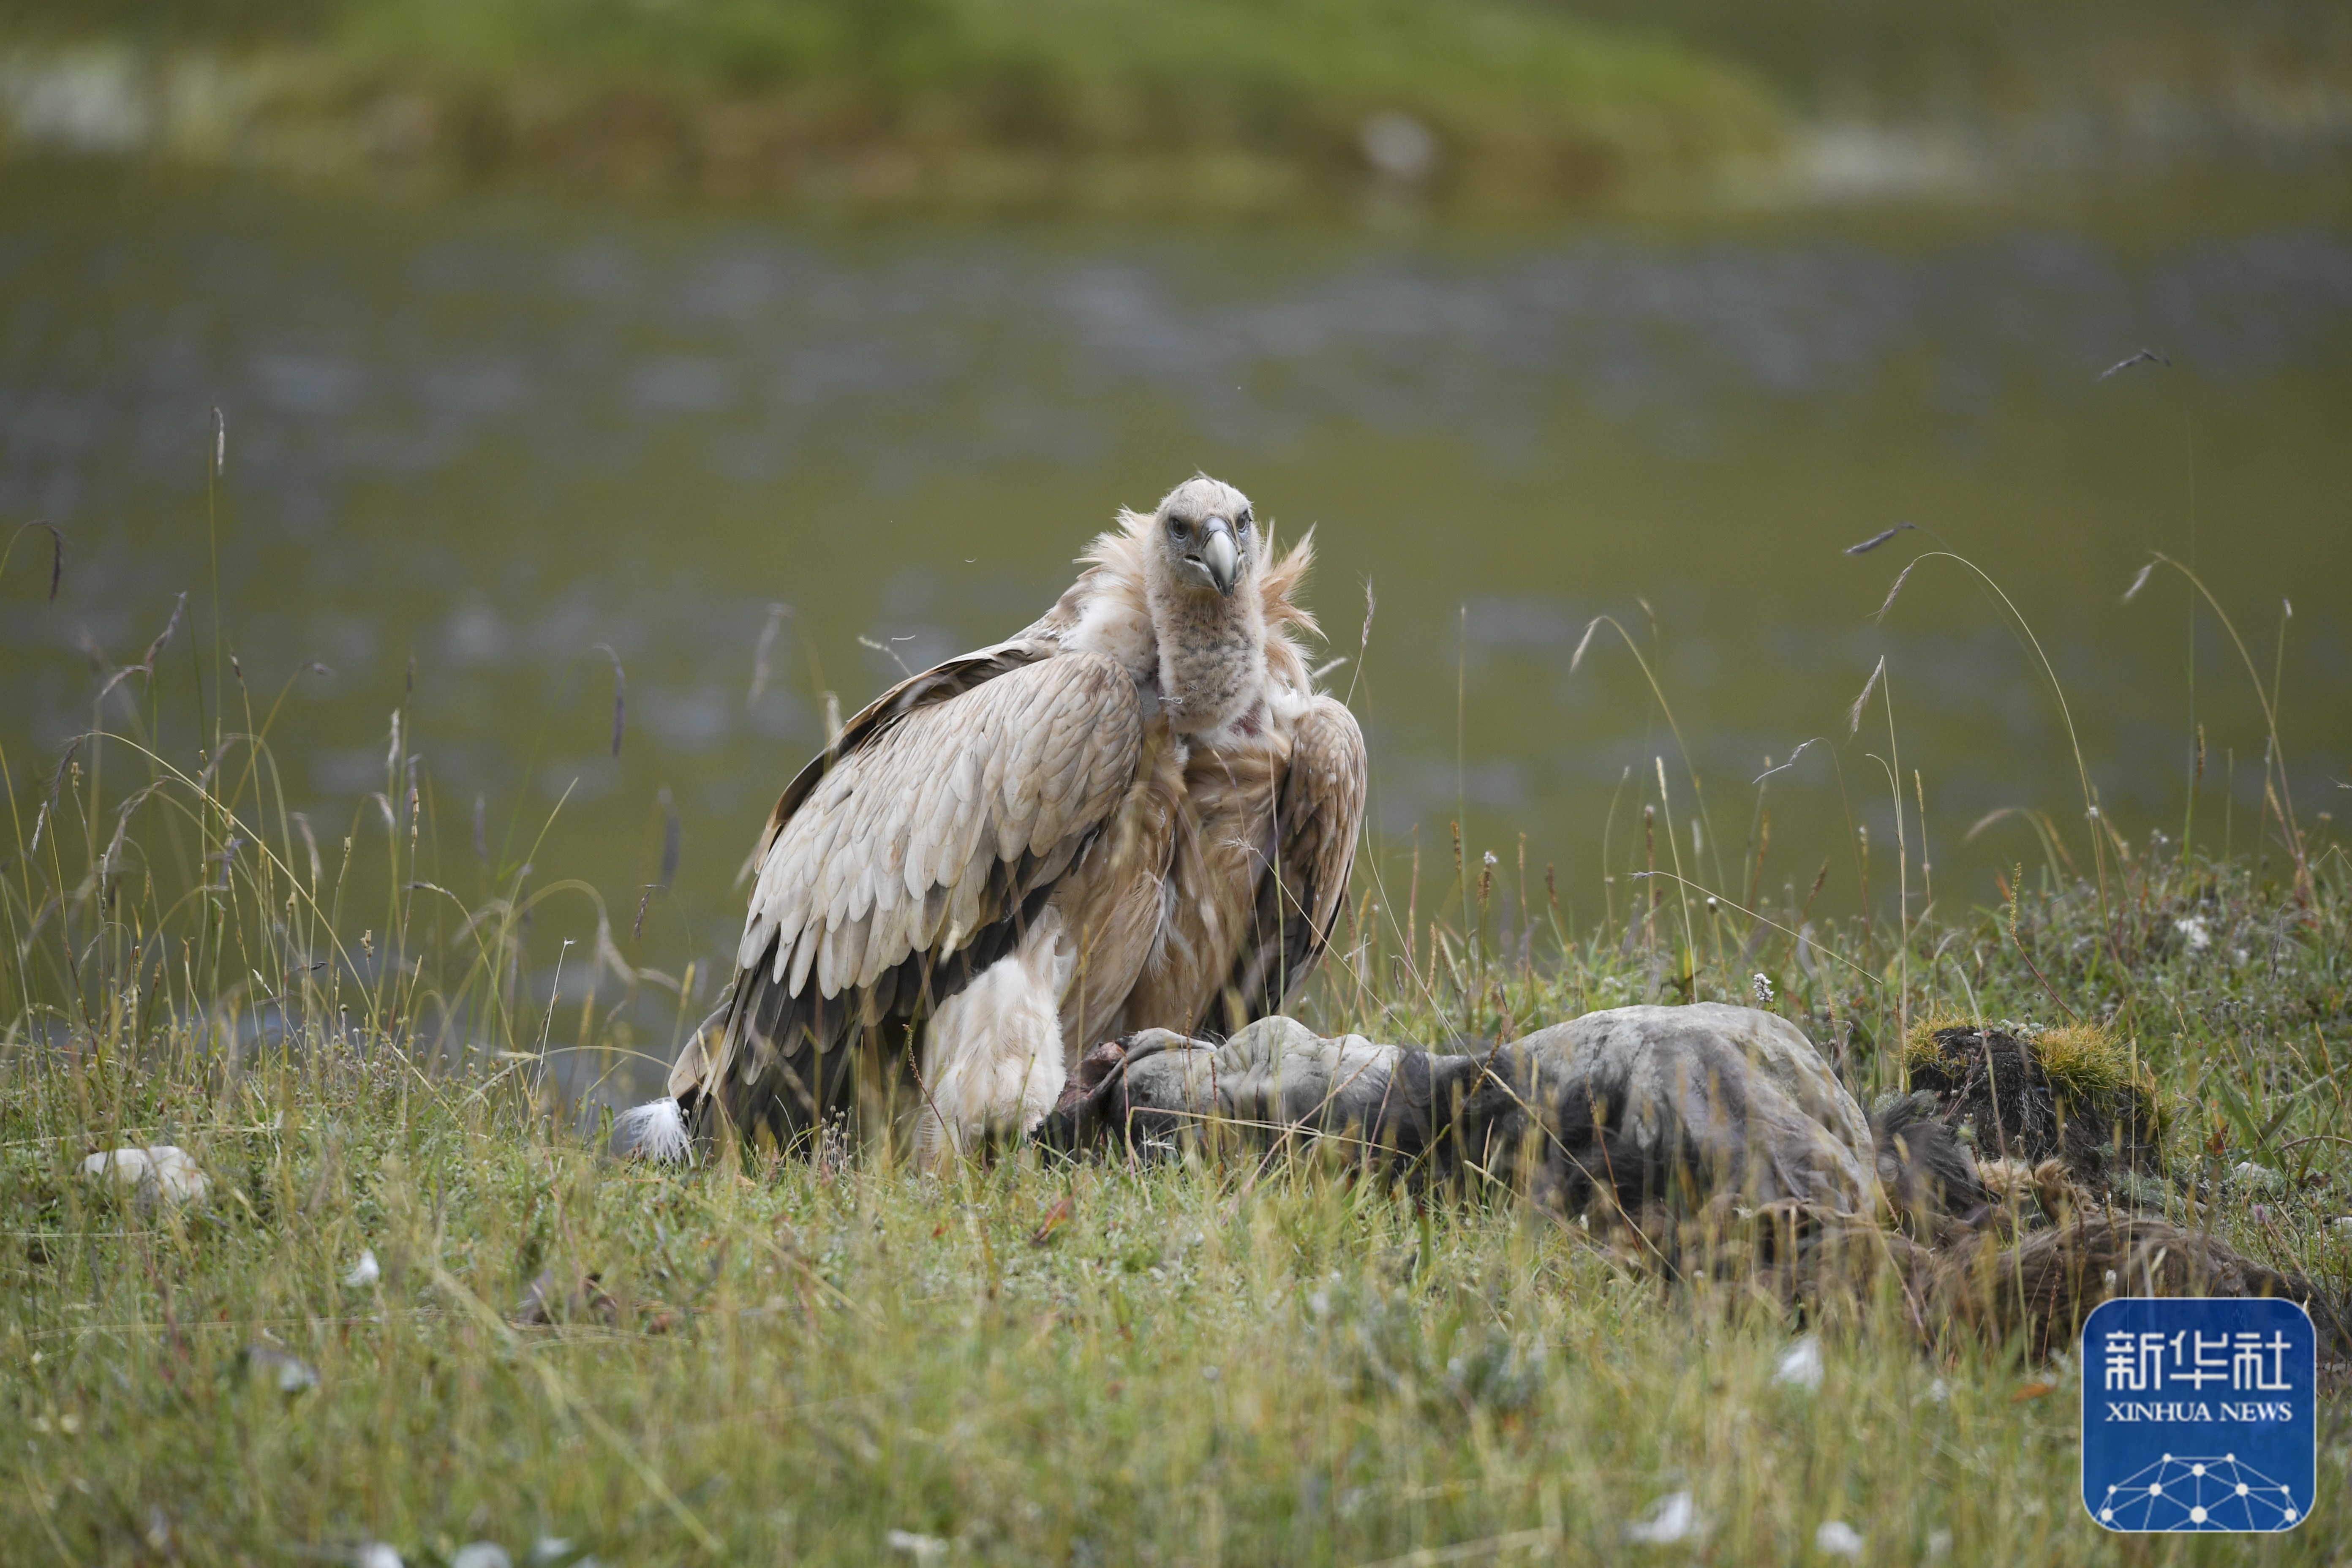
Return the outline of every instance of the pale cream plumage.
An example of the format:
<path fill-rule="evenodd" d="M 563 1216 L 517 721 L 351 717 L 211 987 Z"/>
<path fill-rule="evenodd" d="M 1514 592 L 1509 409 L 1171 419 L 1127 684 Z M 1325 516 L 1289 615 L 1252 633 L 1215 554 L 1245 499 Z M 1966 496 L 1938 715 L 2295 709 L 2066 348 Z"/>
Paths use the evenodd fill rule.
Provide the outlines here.
<path fill-rule="evenodd" d="M 671 1089 L 698 1128 L 766 1126 L 787 1142 L 855 1101 L 858 1061 L 896 1063 L 926 1016 L 922 1153 L 963 1147 L 993 1125 L 1031 1126 L 1071 1061 L 1097 1040 L 1149 1026 L 1189 1030 L 1275 1010 L 1319 956 L 1344 889 L 1364 800 L 1362 737 L 1343 704 L 1316 694 L 1289 628 L 1313 625 L 1291 598 L 1312 557 L 1307 542 L 1270 562 L 1241 493 L 1201 477 L 1095 542 L 1083 574 L 1048 614 L 1014 638 L 913 677 L 861 712 L 783 794 L 764 834 L 726 1021 L 688 1044 L 671 1071 Z"/>

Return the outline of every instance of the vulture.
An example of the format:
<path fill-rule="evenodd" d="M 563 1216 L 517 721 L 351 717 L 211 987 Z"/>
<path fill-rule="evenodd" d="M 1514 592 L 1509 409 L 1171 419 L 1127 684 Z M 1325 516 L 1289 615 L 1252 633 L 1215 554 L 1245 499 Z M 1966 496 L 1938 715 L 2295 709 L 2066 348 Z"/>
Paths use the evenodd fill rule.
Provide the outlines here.
<path fill-rule="evenodd" d="M 1093 1044 L 1155 1027 L 1215 1037 L 1278 1010 L 1320 958 L 1344 898 L 1367 795 L 1365 742 L 1346 705 L 1318 690 L 1295 635 L 1316 627 L 1295 596 L 1312 560 L 1312 532 L 1278 558 L 1241 491 L 1201 474 L 1174 488 L 1149 514 L 1126 510 L 1079 560 L 1086 569 L 1045 616 L 1010 639 L 950 659 L 902 682 L 856 714 L 785 789 L 757 844 L 753 886 L 728 1003 L 679 1052 L 665 1100 L 631 1112 L 622 1131 L 640 1152 L 676 1159 L 698 1138 L 766 1131 L 789 1148 L 854 1110 L 863 1069 L 892 1072 L 920 1039 L 914 1151 L 929 1166 L 995 1133 L 1033 1131 L 1058 1101 L 1070 1068 Z"/>

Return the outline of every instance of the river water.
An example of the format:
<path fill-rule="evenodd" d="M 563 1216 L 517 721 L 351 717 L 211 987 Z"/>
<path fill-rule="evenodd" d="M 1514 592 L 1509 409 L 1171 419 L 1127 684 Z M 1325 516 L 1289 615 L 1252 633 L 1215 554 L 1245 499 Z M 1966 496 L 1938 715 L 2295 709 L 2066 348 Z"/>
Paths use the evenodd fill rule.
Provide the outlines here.
<path fill-rule="evenodd" d="M 2302 209 L 1853 212 L 1542 227 L 839 224 L 742 212 L 159 180 L 92 164 L 0 173 L 0 521 L 53 519 L 69 542 L 59 597 L 29 542 L 0 584 L 0 738 L 20 794 L 89 721 L 99 673 L 138 658 L 184 590 L 193 612 L 157 678 L 163 742 L 193 755 L 217 542 L 221 624 L 257 691 L 294 683 L 272 739 L 289 795 L 321 824 L 367 823 L 394 708 L 407 702 L 442 883 L 476 891 L 475 801 L 490 850 L 593 883 L 626 921 L 664 858 L 666 797 L 678 815 L 677 877 L 628 948 L 667 969 L 726 950 L 740 913 L 736 870 L 776 791 L 822 740 L 824 690 L 852 710 L 898 672 L 1013 630 L 1052 600 L 1090 532 L 1200 467 L 1244 488 L 1281 535 L 1318 528 L 1313 599 L 1371 744 L 1375 842 L 1391 868 L 1414 842 L 1443 861 L 1454 818 L 1514 882 L 1521 838 L 1586 926 L 1601 914 L 1603 841 L 1623 872 L 1663 761 L 1685 870 L 1735 890 L 1765 762 L 1825 737 L 1771 786 L 1770 892 L 1835 865 L 1823 908 L 1857 902 L 1850 821 L 1870 828 L 1882 910 L 1894 897 L 1887 759 L 1917 801 L 1939 910 L 1993 901 L 1992 871 L 2043 853 L 2014 818 L 1964 844 L 1966 828 L 2003 805 L 2046 808 L 2082 853 L 2084 798 L 2060 709 L 2001 605 L 1952 560 L 1923 562 L 1882 624 L 1871 618 L 1904 563 L 1939 539 L 2007 591 L 2055 668 L 2101 803 L 2127 837 L 2182 823 L 2197 723 L 2208 736 L 2198 831 L 2247 845 L 2260 810 L 2263 723 L 2240 655 L 2168 571 L 2122 602 L 2151 550 L 2196 563 L 2266 679 L 2283 668 L 2282 735 L 2300 816 L 2352 804 L 2352 223 Z M 1887 695 L 1848 739 L 1848 708 L 1883 655 Z M 604 647 L 626 668 L 627 732 L 611 757 L 612 673 Z M 226 461 L 207 527 L 213 407 L 226 416 Z M 1921 525 L 1858 560 L 1843 548 L 1902 521 Z M 1693 772 L 1717 842 L 1688 841 Z M 2099 375 L 2144 346 L 2171 361 Z"/>

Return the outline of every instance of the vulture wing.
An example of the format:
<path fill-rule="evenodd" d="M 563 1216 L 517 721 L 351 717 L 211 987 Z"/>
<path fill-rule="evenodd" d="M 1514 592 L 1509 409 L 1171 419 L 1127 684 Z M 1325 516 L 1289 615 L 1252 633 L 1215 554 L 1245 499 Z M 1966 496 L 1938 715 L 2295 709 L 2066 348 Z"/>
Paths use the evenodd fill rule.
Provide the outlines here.
<path fill-rule="evenodd" d="M 764 835 L 725 1027 L 680 1055 L 670 1089 L 705 1119 L 715 1110 L 740 1129 L 763 1121 L 787 1142 L 852 1102 L 857 1039 L 867 1029 L 892 1036 L 1008 952 L 1090 845 L 1133 781 L 1141 748 L 1142 703 L 1133 680 L 1116 661 L 1095 654 L 1057 652 L 1045 640 L 1002 645 L 917 676 L 856 717 L 834 746 L 786 789 Z"/>
<path fill-rule="evenodd" d="M 1252 1020 L 1276 1013 L 1320 961 L 1346 892 L 1366 802 L 1367 756 L 1361 731 L 1348 707 L 1325 694 L 1313 700 L 1292 731 L 1290 752 L 1275 803 L 1270 864 L 1258 881 L 1254 924 L 1247 928 L 1227 987 L 1239 995 L 1245 1016 Z"/>

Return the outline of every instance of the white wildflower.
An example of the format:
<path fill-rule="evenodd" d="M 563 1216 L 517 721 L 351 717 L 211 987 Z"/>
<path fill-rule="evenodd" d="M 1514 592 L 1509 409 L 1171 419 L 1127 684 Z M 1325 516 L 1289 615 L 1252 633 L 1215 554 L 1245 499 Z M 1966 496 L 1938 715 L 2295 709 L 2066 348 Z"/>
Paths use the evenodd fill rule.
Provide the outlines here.
<path fill-rule="evenodd" d="M 342 1278 L 342 1284 L 347 1288 L 357 1289 L 373 1286 L 381 1278 L 381 1267 L 372 1249 L 363 1249 L 356 1262 Z"/>
<path fill-rule="evenodd" d="M 1818 1550 L 1826 1554 L 1855 1560 L 1862 1556 L 1864 1547 L 1864 1538 L 1851 1526 L 1839 1520 L 1823 1521 L 1816 1532 L 1815 1544 Z"/>
<path fill-rule="evenodd" d="M 1682 1490 L 1658 1500 L 1645 1520 L 1628 1524 L 1625 1531 L 1626 1539 L 1634 1543 L 1666 1545 L 1700 1539 L 1708 1528 L 1690 1492 Z"/>
<path fill-rule="evenodd" d="M 1774 1384 L 1809 1393 L 1821 1387 L 1824 1373 L 1824 1364 L 1818 1336 L 1807 1334 L 1793 1342 L 1780 1358 L 1773 1378 Z"/>
<path fill-rule="evenodd" d="M 246 1357 L 248 1369 L 257 1379 L 273 1383 L 280 1393 L 290 1395 L 303 1393 L 319 1386 L 320 1377 L 317 1369 L 298 1356 L 275 1346 L 264 1343 L 256 1343 L 247 1347 Z"/>
<path fill-rule="evenodd" d="M 2200 953 L 2210 950 L 2211 943 L 2210 931 L 2204 917 L 2193 915 L 2175 920 L 2174 931 L 2180 937 L 2188 951 L 2192 953 Z"/>

